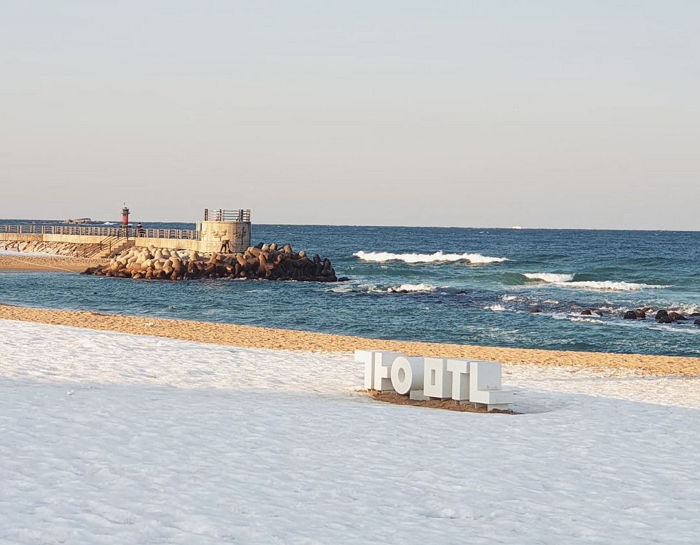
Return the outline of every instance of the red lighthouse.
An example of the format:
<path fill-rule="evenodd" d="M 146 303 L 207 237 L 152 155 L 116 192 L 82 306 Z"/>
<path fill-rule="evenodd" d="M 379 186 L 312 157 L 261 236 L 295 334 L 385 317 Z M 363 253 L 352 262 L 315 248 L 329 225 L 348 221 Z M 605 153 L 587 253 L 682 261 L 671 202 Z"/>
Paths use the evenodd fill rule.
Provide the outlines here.
<path fill-rule="evenodd" d="M 121 227 L 124 228 L 128 228 L 129 222 L 129 209 L 124 203 L 124 207 L 122 208 L 121 215 Z"/>

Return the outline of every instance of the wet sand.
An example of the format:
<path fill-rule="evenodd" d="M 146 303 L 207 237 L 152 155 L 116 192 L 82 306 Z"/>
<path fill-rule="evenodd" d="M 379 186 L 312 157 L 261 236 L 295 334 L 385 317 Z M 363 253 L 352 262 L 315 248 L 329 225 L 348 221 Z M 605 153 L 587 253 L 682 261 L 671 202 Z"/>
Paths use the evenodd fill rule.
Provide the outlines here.
<path fill-rule="evenodd" d="M 134 334 L 156 336 L 201 342 L 255 348 L 337 352 L 349 352 L 358 349 L 391 350 L 413 355 L 479 359 L 514 364 L 530 364 L 581 367 L 603 369 L 629 369 L 652 375 L 700 376 L 700 358 L 686 357 L 543 350 L 384 340 L 329 334 L 238 325 L 147 317 L 104 314 L 82 311 L 52 310 L 0 305 L 0 319 L 28 321 L 100 330 L 109 330 Z"/>
<path fill-rule="evenodd" d="M 44 256 L 28 255 L 16 255 L 0 254 L 0 271 L 64 272 L 81 272 L 88 268 L 105 262 L 97 259 L 54 256 L 48 255 Z"/>

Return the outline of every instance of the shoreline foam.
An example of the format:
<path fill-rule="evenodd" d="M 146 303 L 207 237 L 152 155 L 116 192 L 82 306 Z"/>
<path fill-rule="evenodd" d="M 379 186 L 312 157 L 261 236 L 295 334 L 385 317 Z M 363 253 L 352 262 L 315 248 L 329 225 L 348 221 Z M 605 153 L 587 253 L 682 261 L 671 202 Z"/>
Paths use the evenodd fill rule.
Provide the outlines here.
<path fill-rule="evenodd" d="M 351 352 L 358 349 L 375 350 L 391 350 L 411 355 L 480 359 L 512 364 L 530 364 L 605 369 L 631 369 L 645 374 L 661 376 L 666 375 L 700 376 L 700 358 L 674 356 L 562 351 L 433 343 L 375 339 L 332 334 L 241 325 L 167 319 L 145 316 L 102 314 L 92 312 L 44 309 L 5 305 L 0 305 L 0 319 L 25 321 L 161 337 L 243 347 L 320 352 Z"/>

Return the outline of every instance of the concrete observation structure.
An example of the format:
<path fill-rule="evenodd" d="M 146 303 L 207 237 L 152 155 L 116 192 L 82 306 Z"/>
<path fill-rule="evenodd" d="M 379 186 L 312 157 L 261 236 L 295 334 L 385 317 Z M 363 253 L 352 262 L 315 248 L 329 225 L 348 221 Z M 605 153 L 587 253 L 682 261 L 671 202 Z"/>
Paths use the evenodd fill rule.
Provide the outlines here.
<path fill-rule="evenodd" d="M 199 246 L 198 251 L 203 252 L 219 252 L 223 250 L 229 253 L 245 251 L 251 244 L 251 233 L 250 210 L 222 210 L 213 210 L 205 209 L 204 220 L 197 223 L 197 230 L 200 234 Z"/>

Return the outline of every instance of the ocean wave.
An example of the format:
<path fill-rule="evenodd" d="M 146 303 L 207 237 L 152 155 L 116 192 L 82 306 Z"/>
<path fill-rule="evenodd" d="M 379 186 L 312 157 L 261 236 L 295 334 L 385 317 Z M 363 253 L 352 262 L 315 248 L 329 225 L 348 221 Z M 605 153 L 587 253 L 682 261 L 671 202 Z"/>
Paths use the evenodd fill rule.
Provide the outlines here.
<path fill-rule="evenodd" d="M 700 312 L 700 305 L 690 304 L 671 304 L 666 306 L 658 305 L 659 308 L 663 308 L 668 310 L 672 310 L 681 314 L 687 317 L 691 317 L 695 313 Z"/>
<path fill-rule="evenodd" d="M 428 293 L 435 292 L 438 288 L 432 285 L 423 283 L 415 284 L 406 283 L 399 285 L 386 287 L 382 287 L 375 284 L 362 284 L 353 286 L 348 284 L 333 287 L 329 291 L 336 293 L 372 293 L 376 294 L 397 293 Z"/>
<path fill-rule="evenodd" d="M 484 307 L 485 310 L 490 310 L 496 312 L 502 312 L 506 310 L 506 309 L 503 305 L 499 304 L 494 304 Z"/>
<path fill-rule="evenodd" d="M 666 331 L 676 333 L 682 333 L 696 335 L 700 335 L 700 328 L 696 327 L 692 328 L 682 328 L 664 325 L 657 324 L 649 326 L 649 329 L 661 331 Z"/>
<path fill-rule="evenodd" d="M 519 301 L 524 301 L 525 299 L 521 297 L 513 295 L 506 294 L 501 296 L 501 298 L 504 302 Z"/>
<path fill-rule="evenodd" d="M 352 255 L 364 261 L 374 262 L 401 261 L 412 264 L 423 263 L 467 262 L 471 264 L 486 264 L 503 262 L 509 260 L 504 257 L 492 257 L 474 253 L 463 253 L 463 254 L 436 252 L 432 254 L 406 253 L 400 254 L 388 252 L 370 252 L 358 251 Z"/>
<path fill-rule="evenodd" d="M 390 287 L 386 290 L 389 293 L 427 293 L 436 291 L 437 287 L 427 284 L 420 283 L 422 284 L 402 284 L 398 286 L 394 286 Z"/>
<path fill-rule="evenodd" d="M 606 291 L 636 291 L 644 289 L 661 289 L 669 287 L 665 285 L 659 285 L 640 283 L 635 283 L 620 281 L 574 281 L 558 284 L 564 287 L 569 287 L 593 290 Z"/>
<path fill-rule="evenodd" d="M 573 274 L 544 273 L 522 273 L 527 278 L 533 280 L 540 280 L 549 283 L 556 283 L 569 282 L 573 280 L 574 276 Z"/>
<path fill-rule="evenodd" d="M 539 280 L 547 284 L 560 287 L 600 291 L 636 291 L 644 289 L 663 289 L 671 286 L 620 281 L 574 281 L 575 274 L 545 273 L 521 273 L 526 278 L 532 280 Z"/>
<path fill-rule="evenodd" d="M 598 324 L 606 324 L 607 322 L 603 320 L 596 318 L 590 318 L 578 316 L 572 316 L 567 319 L 572 322 L 578 322 Z"/>
<path fill-rule="evenodd" d="M 354 287 L 348 284 L 340 284 L 342 285 L 335 286 L 329 290 L 330 292 L 337 293 L 350 293 L 356 290 L 355 289 Z"/>

